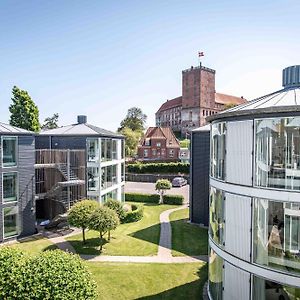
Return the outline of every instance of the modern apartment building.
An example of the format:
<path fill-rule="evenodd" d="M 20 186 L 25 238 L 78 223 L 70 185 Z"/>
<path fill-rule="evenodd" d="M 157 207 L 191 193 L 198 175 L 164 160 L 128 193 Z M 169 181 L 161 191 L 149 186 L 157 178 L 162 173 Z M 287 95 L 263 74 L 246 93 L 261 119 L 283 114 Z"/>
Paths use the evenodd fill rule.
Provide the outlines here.
<path fill-rule="evenodd" d="M 236 105 L 247 102 L 243 97 L 237 97 L 220 93 L 216 93 L 215 88 L 215 75 L 216 71 L 212 69 L 201 66 L 198 67 L 192 67 L 189 69 L 182 71 L 182 96 L 169 100 L 162 104 L 158 111 L 156 113 L 156 126 L 167 127 L 171 127 L 174 132 L 178 132 L 183 136 L 190 131 L 206 124 L 206 117 L 213 115 L 225 109 L 226 105 Z"/>
<path fill-rule="evenodd" d="M 42 132 L 36 138 L 37 162 L 36 160 L 37 178 L 37 204 L 40 204 L 40 211 L 50 211 L 50 207 L 55 212 L 51 215 L 54 215 L 61 210 L 67 210 L 74 202 L 84 198 L 94 199 L 102 203 L 111 198 L 124 202 L 125 167 L 124 146 L 124 137 L 120 135 L 92 125 L 88 124 L 86 116 L 78 116 L 78 123 Z"/>
<path fill-rule="evenodd" d="M 35 188 L 34 183 L 34 165 L 35 157 L 34 134 L 25 130 L 14 127 L 6 124 L 0 123 L 0 161 L 1 159 L 0 168 L 0 242 L 14 238 L 29 235 L 35 233 L 35 216 L 34 193 Z"/>
<path fill-rule="evenodd" d="M 211 150 L 209 232 L 209 299 L 251 299 L 255 300 L 292 299 L 299 299 L 300 291 L 300 66 L 292 66 L 283 70 L 283 89 L 274 92 L 247 103 L 210 117 L 211 127 Z"/>

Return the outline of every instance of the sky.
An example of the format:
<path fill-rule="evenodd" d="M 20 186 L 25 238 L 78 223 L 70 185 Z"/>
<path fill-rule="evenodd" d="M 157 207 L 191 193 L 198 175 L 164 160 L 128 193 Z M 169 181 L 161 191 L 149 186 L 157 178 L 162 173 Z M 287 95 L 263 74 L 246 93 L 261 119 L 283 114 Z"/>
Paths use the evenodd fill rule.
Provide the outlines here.
<path fill-rule="evenodd" d="M 202 60 L 202 65 L 216 70 L 216 91 L 246 98 L 250 100 L 281 88 L 281 73 L 283 68 L 292 65 L 300 64 L 300 34 L 299 17 L 300 1 L 296 0 L 249 1 L 239 0 L 189 1 L 137 0 L 91 1 L 70 1 L 56 0 L 46 1 L 0 0 L 0 121 L 7 123 L 10 115 L 8 108 L 11 102 L 11 89 L 15 85 L 28 92 L 39 108 L 41 123 L 47 117 L 59 112 L 59 126 L 76 123 L 76 116 L 80 114 L 87 115 L 89 123 L 111 130 L 116 130 L 130 107 L 138 106 L 148 115 L 147 126 L 155 126 L 155 113 L 164 101 L 181 95 L 181 71 L 199 64 L 197 53 L 202 50 L 205 55 Z"/>

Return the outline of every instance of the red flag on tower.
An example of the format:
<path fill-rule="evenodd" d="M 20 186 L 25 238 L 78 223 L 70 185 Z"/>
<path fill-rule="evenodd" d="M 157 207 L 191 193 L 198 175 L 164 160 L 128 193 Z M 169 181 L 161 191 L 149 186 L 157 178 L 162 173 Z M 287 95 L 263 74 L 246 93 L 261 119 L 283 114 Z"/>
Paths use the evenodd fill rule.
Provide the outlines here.
<path fill-rule="evenodd" d="M 198 52 L 198 57 L 200 57 L 204 56 L 204 52 Z"/>

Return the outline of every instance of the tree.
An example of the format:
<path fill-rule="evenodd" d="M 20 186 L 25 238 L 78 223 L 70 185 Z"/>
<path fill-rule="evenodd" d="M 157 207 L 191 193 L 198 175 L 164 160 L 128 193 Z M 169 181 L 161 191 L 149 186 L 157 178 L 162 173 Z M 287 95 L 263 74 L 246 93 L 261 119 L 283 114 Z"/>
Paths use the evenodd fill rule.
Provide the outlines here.
<path fill-rule="evenodd" d="M 112 199 L 108 199 L 104 204 L 104 206 L 108 207 L 116 212 L 121 223 L 123 221 L 126 215 L 125 211 L 123 207 L 123 205 L 120 201 Z"/>
<path fill-rule="evenodd" d="M 232 108 L 238 105 L 238 104 L 231 103 L 227 103 L 226 105 L 225 103 L 225 107 L 224 105 L 225 110 Z"/>
<path fill-rule="evenodd" d="M 133 108 L 128 109 L 126 117 L 122 120 L 120 124 L 120 128 L 118 129 L 119 133 L 122 129 L 126 128 L 130 128 L 133 131 L 143 132 L 145 123 L 146 123 L 147 117 L 142 111 L 141 109 L 136 107 L 131 107 Z"/>
<path fill-rule="evenodd" d="M 0 247 L 0 299 L 65 299 L 78 299 L 82 300 L 87 299 L 91 300 L 96 298 L 96 283 L 92 280 L 91 275 L 86 266 L 82 261 L 79 256 L 64 252 L 60 250 L 45 251 L 34 256 L 17 249 L 6 247 Z"/>
<path fill-rule="evenodd" d="M 125 136 L 125 153 L 127 157 L 131 157 L 137 154 L 137 147 L 142 134 L 142 132 L 137 131 L 133 131 L 132 129 L 125 127 L 120 132 L 121 134 Z"/>
<path fill-rule="evenodd" d="M 156 181 L 155 188 L 160 194 L 160 202 L 158 203 L 163 204 L 163 196 L 166 190 L 172 189 L 171 188 L 171 184 L 169 180 L 165 179 L 160 179 Z"/>
<path fill-rule="evenodd" d="M 102 251 L 103 243 L 103 238 L 106 233 L 109 233 L 108 240 L 110 240 L 110 231 L 116 229 L 116 228 L 119 224 L 119 220 L 118 216 L 116 212 L 109 208 L 104 206 L 100 206 L 90 215 L 89 220 L 89 226 L 88 224 L 89 229 L 94 230 L 99 232 L 100 236 L 100 251 Z"/>
<path fill-rule="evenodd" d="M 79 202 L 78 202 L 74 205 L 71 208 L 68 213 L 68 221 L 71 225 L 82 229 L 83 243 L 84 245 L 86 241 L 85 236 L 85 229 L 88 228 L 90 215 L 99 207 L 99 203 L 94 200 L 83 200 Z"/>
<path fill-rule="evenodd" d="M 44 121 L 43 126 L 42 124 L 41 129 L 46 130 L 58 128 L 58 121 L 59 115 L 60 114 L 56 113 L 51 117 L 47 117 Z"/>
<path fill-rule="evenodd" d="M 10 125 L 22 128 L 30 131 L 37 132 L 40 130 L 39 117 L 39 112 L 38 108 L 33 101 L 27 91 L 19 89 L 18 87 L 14 86 L 12 90 L 13 97 L 11 99 L 13 103 L 9 106 L 9 110 L 11 114 L 10 119 Z"/>

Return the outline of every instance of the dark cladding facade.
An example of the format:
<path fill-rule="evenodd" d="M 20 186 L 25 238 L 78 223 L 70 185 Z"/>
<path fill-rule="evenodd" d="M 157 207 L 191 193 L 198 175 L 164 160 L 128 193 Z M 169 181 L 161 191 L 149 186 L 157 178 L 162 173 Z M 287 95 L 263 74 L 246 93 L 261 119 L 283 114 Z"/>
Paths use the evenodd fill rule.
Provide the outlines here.
<path fill-rule="evenodd" d="M 209 171 L 210 149 L 210 128 L 209 124 L 192 131 L 191 138 L 191 149 L 190 172 L 190 217 L 190 222 L 200 224 L 208 227 L 209 221 Z"/>
<path fill-rule="evenodd" d="M 0 167 L 0 196 L 1 200 L 0 207 L 0 242 L 19 237 L 30 235 L 35 232 L 35 206 L 34 202 L 35 192 L 34 170 L 35 156 L 34 146 L 35 140 L 34 134 L 24 130 L 4 124 L 0 123 L 0 139 L 1 145 L 0 158 L 1 162 Z"/>

